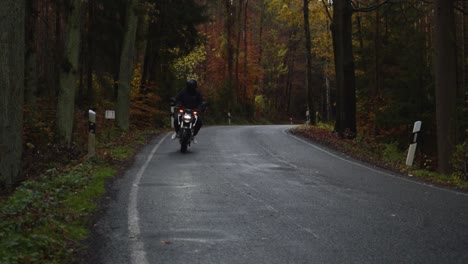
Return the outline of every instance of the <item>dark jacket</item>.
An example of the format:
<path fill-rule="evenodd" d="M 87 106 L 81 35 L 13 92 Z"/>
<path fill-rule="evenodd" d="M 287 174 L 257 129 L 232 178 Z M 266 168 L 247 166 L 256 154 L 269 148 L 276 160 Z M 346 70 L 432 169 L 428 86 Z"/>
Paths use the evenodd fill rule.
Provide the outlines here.
<path fill-rule="evenodd" d="M 185 108 L 192 109 L 197 109 L 202 110 L 204 109 L 199 109 L 201 106 L 202 108 L 205 103 L 205 101 L 202 95 L 197 91 L 190 91 L 187 89 L 185 89 L 182 91 L 174 98 L 176 102 L 180 103 L 181 106 Z"/>

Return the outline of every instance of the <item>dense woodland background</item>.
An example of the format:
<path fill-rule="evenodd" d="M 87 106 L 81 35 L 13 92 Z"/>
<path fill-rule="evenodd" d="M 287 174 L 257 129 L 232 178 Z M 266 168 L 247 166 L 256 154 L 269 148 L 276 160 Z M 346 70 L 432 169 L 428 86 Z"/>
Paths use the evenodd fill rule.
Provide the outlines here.
<path fill-rule="evenodd" d="M 312 126 L 318 123 L 333 124 L 335 136 L 365 142 L 383 142 L 404 150 L 408 145 L 413 123 L 420 119 L 423 124 L 423 138 L 418 158 L 427 160 L 427 167 L 445 173 L 463 170 L 466 162 L 468 117 L 467 102 L 468 88 L 468 1 L 442 0 L 213 0 L 3 0 L 0 12 L 0 168 L 0 186 L 8 187 L 54 164 L 80 158 L 86 153 L 88 108 L 98 112 L 97 137 L 103 141 L 113 128 L 104 119 L 104 110 L 115 109 L 117 113 L 115 124 L 120 134 L 133 129 L 169 126 L 169 98 L 182 89 L 187 78 L 194 77 L 199 80 L 201 91 L 211 104 L 205 118 L 211 125 L 227 122 L 227 113 L 231 112 L 235 123 L 262 122 L 288 122 L 291 116 L 296 123 L 304 123 L 306 110 L 310 109 Z"/>

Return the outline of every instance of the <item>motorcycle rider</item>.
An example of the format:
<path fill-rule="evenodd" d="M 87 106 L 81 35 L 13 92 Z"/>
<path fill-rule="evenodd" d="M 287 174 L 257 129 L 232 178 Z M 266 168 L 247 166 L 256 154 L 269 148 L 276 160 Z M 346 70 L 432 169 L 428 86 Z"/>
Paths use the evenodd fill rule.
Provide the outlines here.
<path fill-rule="evenodd" d="M 186 108 L 195 110 L 197 109 L 203 112 L 205 111 L 205 107 L 207 103 L 199 91 L 197 90 L 198 86 L 197 82 L 193 77 L 186 82 L 186 88 L 179 93 L 176 97 L 171 98 L 172 103 L 179 103 L 182 108 Z M 194 127 L 193 142 L 196 143 L 195 137 L 198 133 L 202 125 L 202 120 L 199 114 L 197 122 Z M 180 127 L 177 118 L 174 118 L 174 124 L 175 132 L 171 137 L 173 140 L 177 138 Z"/>

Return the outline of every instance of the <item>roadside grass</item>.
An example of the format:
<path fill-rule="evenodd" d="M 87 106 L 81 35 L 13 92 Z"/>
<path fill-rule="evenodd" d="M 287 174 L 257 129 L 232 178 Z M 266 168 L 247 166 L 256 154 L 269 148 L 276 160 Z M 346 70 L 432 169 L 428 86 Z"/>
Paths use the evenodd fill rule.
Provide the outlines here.
<path fill-rule="evenodd" d="M 343 139 L 332 134 L 333 127 L 325 124 L 320 124 L 316 127 L 312 126 L 300 126 L 291 130 L 292 133 L 308 139 L 343 153 L 354 158 L 394 172 L 400 173 L 432 183 L 445 186 L 458 188 L 464 190 L 468 190 L 468 181 L 464 180 L 462 176 L 455 173 L 451 175 L 445 175 L 419 167 L 416 165 L 412 168 L 408 168 L 405 164 L 406 158 L 406 154 L 399 149 L 396 142 L 388 144 L 379 143 L 372 139 L 363 138 L 358 136 L 353 140 Z"/>
<path fill-rule="evenodd" d="M 106 181 L 117 174 L 118 170 L 122 168 L 122 164 L 128 162 L 132 159 L 138 148 L 157 132 L 153 131 L 138 131 L 112 140 L 113 143 L 99 145 L 98 158 L 82 160 L 65 168 L 52 168 L 36 179 L 23 182 L 9 197 L 0 201 L 0 263 L 73 263 L 83 248 L 82 242 L 89 234 L 89 225 L 91 217 L 98 207 L 97 205 L 105 191 Z"/>
<path fill-rule="evenodd" d="M 409 172 L 409 175 L 435 183 L 441 185 L 456 187 L 464 190 L 468 190 L 468 181 L 464 180 L 461 176 L 454 173 L 455 174 L 449 175 L 445 175 L 435 172 L 419 169 L 414 169 Z"/>
<path fill-rule="evenodd" d="M 134 149 L 128 146 L 121 146 L 117 147 L 111 151 L 111 156 L 115 158 L 116 159 L 122 160 L 126 159 L 130 157 L 134 154 Z"/>

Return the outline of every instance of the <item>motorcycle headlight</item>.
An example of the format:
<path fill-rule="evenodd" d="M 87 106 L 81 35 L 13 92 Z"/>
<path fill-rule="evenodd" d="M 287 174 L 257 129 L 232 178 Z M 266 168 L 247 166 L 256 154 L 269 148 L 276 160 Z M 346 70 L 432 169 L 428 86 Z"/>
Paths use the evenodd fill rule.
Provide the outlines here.
<path fill-rule="evenodd" d="M 192 118 L 190 114 L 184 114 L 183 119 L 185 120 L 183 121 L 190 122 Z"/>

